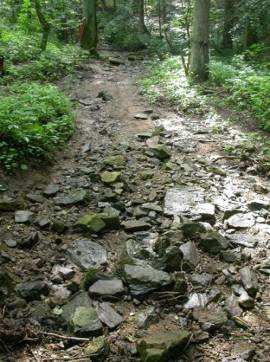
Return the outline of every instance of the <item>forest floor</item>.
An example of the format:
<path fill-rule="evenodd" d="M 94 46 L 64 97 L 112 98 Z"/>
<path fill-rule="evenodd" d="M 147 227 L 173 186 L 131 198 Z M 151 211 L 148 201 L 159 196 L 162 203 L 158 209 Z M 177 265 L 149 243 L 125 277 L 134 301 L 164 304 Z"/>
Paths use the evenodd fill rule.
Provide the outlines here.
<path fill-rule="evenodd" d="M 7 294 L 0 324 L 1 361 L 85 361 L 91 359 L 97 361 L 184 361 L 270 361 L 270 195 L 269 178 L 257 175 L 252 168 L 223 152 L 224 145 L 238 143 L 244 136 L 240 129 L 206 116 L 188 117 L 175 111 L 165 103 L 150 106 L 140 94 L 136 81 L 143 71 L 143 64 L 128 61 L 126 54 L 115 54 L 122 59 L 120 66 L 96 60 L 81 67 L 75 84 L 68 84 L 73 99 L 78 101 L 76 134 L 52 166 L 15 177 L 2 176 L 1 182 L 8 185 L 10 191 L 0 197 L 1 220 L 0 279 L 0 291 Z M 105 336 L 92 341 L 79 343 L 62 336 L 86 337 L 93 335 Z M 68 324 L 74 331 L 67 331 Z M 49 336 L 43 332 L 57 334 Z"/>

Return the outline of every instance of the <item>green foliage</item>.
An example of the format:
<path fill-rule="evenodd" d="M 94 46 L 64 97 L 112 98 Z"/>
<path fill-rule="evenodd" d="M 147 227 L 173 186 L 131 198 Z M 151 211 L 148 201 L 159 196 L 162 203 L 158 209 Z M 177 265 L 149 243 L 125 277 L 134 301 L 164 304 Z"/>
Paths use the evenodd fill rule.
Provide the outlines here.
<path fill-rule="evenodd" d="M 54 150 L 64 145 L 66 140 L 71 136 L 74 126 L 74 118 L 71 111 L 72 106 L 69 100 L 59 91 L 57 87 L 50 85 L 44 86 L 34 83 L 29 84 L 23 84 L 13 85 L 9 90 L 9 95 L 0 99 L 0 132 L 1 136 L 0 149 L 0 161 L 7 171 L 11 171 L 17 168 L 25 169 L 27 160 L 33 159 L 49 159 Z"/>
<path fill-rule="evenodd" d="M 184 73 L 180 57 L 174 56 L 161 61 L 157 60 L 150 63 L 147 70 L 147 74 L 139 83 L 142 89 L 142 92 L 148 97 L 151 102 L 156 102 L 165 99 L 182 110 L 188 113 L 202 113 L 205 109 L 205 98 L 200 94 L 196 88 L 191 86 Z"/>
<path fill-rule="evenodd" d="M 254 68 L 243 61 L 242 57 L 238 56 L 232 59 L 230 63 L 227 63 L 220 60 L 212 61 L 210 68 L 211 80 L 216 84 L 224 87 L 228 91 L 229 95 L 227 99 L 229 104 L 232 104 L 241 110 L 250 110 L 259 121 L 261 127 L 265 130 L 270 131 L 270 76 L 262 70 Z"/>

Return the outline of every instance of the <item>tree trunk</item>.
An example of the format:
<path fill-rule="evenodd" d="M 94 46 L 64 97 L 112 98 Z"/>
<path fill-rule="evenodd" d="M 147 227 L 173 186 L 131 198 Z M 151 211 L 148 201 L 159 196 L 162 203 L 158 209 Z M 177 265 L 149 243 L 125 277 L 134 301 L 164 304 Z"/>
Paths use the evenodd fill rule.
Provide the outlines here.
<path fill-rule="evenodd" d="M 142 33 L 148 33 L 148 31 L 145 24 L 145 17 L 144 4 L 144 0 L 139 0 L 139 31 Z"/>
<path fill-rule="evenodd" d="M 39 0 L 34 0 L 34 5 L 39 22 L 42 30 L 42 36 L 41 43 L 40 47 L 42 51 L 45 51 L 47 46 L 49 35 L 50 30 L 50 26 L 42 12 L 41 7 Z"/>
<path fill-rule="evenodd" d="M 233 48 L 232 31 L 234 24 L 234 0 L 224 0 L 224 18 L 223 37 L 223 42 L 222 46 L 224 50 L 232 50 Z"/>
<path fill-rule="evenodd" d="M 194 10 L 193 17 L 192 40 L 191 59 L 191 75 L 194 80 L 201 82 L 207 80 L 209 75 L 209 22 L 210 0 L 195 0 Z"/>
<path fill-rule="evenodd" d="M 81 47 L 92 52 L 95 52 L 96 50 L 98 40 L 97 31 L 97 27 L 96 6 L 96 0 L 85 0 L 83 1 L 84 9 L 84 22 L 82 31 L 81 36 Z"/>

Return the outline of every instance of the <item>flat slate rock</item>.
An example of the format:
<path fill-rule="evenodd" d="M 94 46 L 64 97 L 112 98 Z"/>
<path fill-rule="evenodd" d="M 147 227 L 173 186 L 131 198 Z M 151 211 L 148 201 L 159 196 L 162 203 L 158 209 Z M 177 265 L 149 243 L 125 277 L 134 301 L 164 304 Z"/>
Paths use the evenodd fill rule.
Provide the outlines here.
<path fill-rule="evenodd" d="M 107 263 L 107 253 L 104 247 L 99 244 L 87 239 L 79 239 L 75 240 L 67 252 L 73 262 L 77 265 L 83 270 L 87 270 L 91 268 L 98 267 Z"/>
<path fill-rule="evenodd" d="M 86 201 L 88 194 L 86 190 L 78 190 L 68 194 L 62 194 L 54 198 L 55 204 L 59 206 L 70 206 L 83 203 Z"/>
<path fill-rule="evenodd" d="M 124 222 L 123 221 L 122 225 L 125 229 L 126 231 L 131 232 L 143 231 L 147 230 L 152 226 L 146 222 L 145 222 L 141 220 L 129 220 Z"/>
<path fill-rule="evenodd" d="M 125 289 L 123 283 L 121 279 L 113 278 L 114 279 L 102 280 L 102 279 L 95 282 L 89 289 L 89 294 L 91 295 L 107 297 L 112 296 L 116 296 L 124 293 Z"/>
<path fill-rule="evenodd" d="M 259 243 L 259 239 L 255 236 L 250 234 L 246 234 L 240 233 L 238 234 L 231 234 L 229 237 L 232 244 L 249 248 L 253 248 Z"/>
<path fill-rule="evenodd" d="M 183 262 L 183 267 L 186 271 L 186 269 L 191 270 L 195 269 L 199 262 L 199 260 L 200 260 L 198 251 L 194 243 L 195 242 L 190 241 L 186 243 L 181 245 L 180 248 L 180 249 L 183 254 L 183 258 L 184 264 Z"/>
<path fill-rule="evenodd" d="M 240 229 L 251 228 L 255 223 L 255 219 L 251 213 L 238 213 L 232 216 L 227 220 L 227 224 L 231 227 L 236 229 Z"/>
<path fill-rule="evenodd" d="M 181 188 L 175 188 L 167 190 L 165 197 L 165 207 L 164 212 L 168 215 L 179 215 L 183 213 L 191 212 L 198 204 L 203 202 L 204 198 L 203 190 L 198 188 L 192 187 L 185 187 Z"/>
<path fill-rule="evenodd" d="M 184 304 L 184 308 L 188 309 L 201 308 L 205 308 L 208 302 L 208 297 L 206 293 L 194 293 L 190 295 L 188 301 Z"/>
<path fill-rule="evenodd" d="M 19 210 L 21 211 L 15 211 L 15 222 L 18 223 L 30 223 L 32 221 L 33 217 L 34 214 L 32 212 L 28 211 Z"/>
<path fill-rule="evenodd" d="M 168 273 L 155 269 L 149 266 L 144 266 L 130 265 L 126 264 L 124 267 L 124 275 L 126 280 L 128 284 L 132 295 L 137 296 L 142 296 L 150 292 L 158 289 L 165 286 L 169 285 L 171 281 L 170 276 Z"/>
<path fill-rule="evenodd" d="M 98 304 L 97 308 L 96 308 L 99 319 L 106 325 L 111 329 L 114 329 L 120 325 L 124 320 L 122 316 L 114 310 L 114 309 L 110 303 L 105 302 L 103 303 Z"/>

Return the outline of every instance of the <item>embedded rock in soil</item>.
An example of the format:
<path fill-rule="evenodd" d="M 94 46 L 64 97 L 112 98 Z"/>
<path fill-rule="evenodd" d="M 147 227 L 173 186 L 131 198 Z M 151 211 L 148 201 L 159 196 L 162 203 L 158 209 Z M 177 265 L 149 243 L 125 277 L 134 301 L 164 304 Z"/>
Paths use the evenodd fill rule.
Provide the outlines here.
<path fill-rule="evenodd" d="M 15 222 L 18 223 L 22 223 L 26 224 L 31 222 L 33 218 L 33 213 L 29 211 L 25 211 L 21 210 L 15 212 Z"/>
<path fill-rule="evenodd" d="M 250 234 L 246 234 L 241 233 L 237 234 L 234 234 L 230 235 L 230 240 L 232 244 L 249 248 L 253 248 L 258 244 L 259 240 L 256 236 Z"/>
<path fill-rule="evenodd" d="M 237 229 L 243 229 L 252 227 L 255 223 L 255 220 L 252 214 L 250 213 L 245 214 L 241 213 L 238 213 L 232 216 L 227 220 L 227 224 L 231 227 Z"/>
<path fill-rule="evenodd" d="M 54 198 L 55 204 L 61 206 L 70 206 L 84 203 L 88 200 L 89 196 L 87 191 L 85 190 L 76 190 L 78 191 L 74 191 L 69 194 L 63 194 L 58 196 Z"/>
<path fill-rule="evenodd" d="M 207 231 L 203 223 L 201 222 L 186 222 L 181 225 L 181 229 L 185 237 L 191 239 L 198 238 L 200 234 L 204 233 Z"/>
<path fill-rule="evenodd" d="M 106 224 L 105 223 L 102 219 L 99 214 L 95 214 L 91 213 L 85 215 L 78 220 L 76 224 L 78 226 L 84 231 L 91 233 L 98 233 L 102 231 L 106 228 Z"/>
<path fill-rule="evenodd" d="M 148 230 L 151 226 L 151 225 L 146 222 L 145 222 L 142 220 L 129 220 L 124 222 L 123 221 L 122 225 L 127 232 L 135 232 Z"/>
<path fill-rule="evenodd" d="M 110 303 L 105 302 L 103 303 L 99 303 L 96 308 L 99 319 L 107 326 L 111 329 L 114 329 L 120 325 L 124 320 L 122 316 L 115 311 Z"/>
<path fill-rule="evenodd" d="M 252 210 L 269 209 L 270 205 L 270 200 L 268 199 L 261 199 L 257 198 L 259 199 L 254 199 L 248 202 L 247 205 L 248 206 L 250 210 Z"/>
<path fill-rule="evenodd" d="M 28 193 L 26 196 L 28 200 L 34 203 L 42 203 L 44 200 L 40 192 L 31 192 L 33 193 Z"/>
<path fill-rule="evenodd" d="M 215 255 L 219 253 L 223 250 L 224 250 L 228 249 L 229 245 L 230 245 L 228 240 L 220 234 L 217 232 L 213 231 L 200 235 L 200 241 L 199 243 L 200 247 L 211 254 Z"/>
<path fill-rule="evenodd" d="M 61 316 L 68 324 L 72 328 L 76 334 L 81 335 L 91 336 L 99 334 L 102 332 L 102 326 L 95 309 L 92 306 L 90 298 L 86 292 L 80 292 L 74 296 L 67 304 L 63 306 L 63 310 Z"/>
<path fill-rule="evenodd" d="M 84 348 L 84 355 L 89 358 L 93 362 L 103 362 L 107 357 L 110 351 L 110 347 L 105 337 L 104 336 L 100 336 L 100 337 L 95 338 L 87 344 Z"/>
<path fill-rule="evenodd" d="M 250 296 L 255 297 L 257 293 L 258 289 L 258 281 L 256 276 L 254 272 L 248 267 L 243 267 L 245 268 L 240 269 L 240 275 L 243 286 Z"/>
<path fill-rule="evenodd" d="M 109 166 L 115 168 L 115 169 L 122 168 L 125 166 L 126 162 L 126 158 L 124 156 L 120 155 L 113 155 L 115 156 L 110 156 L 106 158 L 105 157 L 104 164 Z"/>
<path fill-rule="evenodd" d="M 17 210 L 21 205 L 21 203 L 17 200 L 15 198 L 9 197 L 10 196 L 4 194 L 0 196 L 0 211 L 8 212 Z"/>
<path fill-rule="evenodd" d="M 186 186 L 182 188 L 176 188 L 170 189 L 166 192 L 165 201 L 165 208 L 164 213 L 170 215 L 180 215 L 184 213 L 192 211 L 193 209 L 198 203 L 203 202 L 204 197 L 203 190 L 195 187 Z"/>
<path fill-rule="evenodd" d="M 91 307 L 90 308 L 82 306 L 78 306 L 75 310 L 70 322 L 70 324 L 72 328 L 77 335 L 85 335 L 90 336 L 97 335 L 102 333 L 102 326 L 95 309 Z"/>
<path fill-rule="evenodd" d="M 231 296 L 227 298 L 225 304 L 225 308 L 230 317 L 237 317 L 241 316 L 242 312 L 242 309 L 240 308 L 238 298 L 234 295 L 232 294 Z"/>
<path fill-rule="evenodd" d="M 54 196 L 58 193 L 59 189 L 59 186 L 57 185 L 51 184 L 46 187 L 46 188 L 43 192 L 44 195 L 50 197 L 50 196 Z"/>
<path fill-rule="evenodd" d="M 203 220 L 206 221 L 212 222 L 214 220 L 215 214 L 215 205 L 208 203 L 201 203 L 197 205 L 193 211 L 194 215 L 200 215 Z"/>
<path fill-rule="evenodd" d="M 188 301 L 184 304 L 184 308 L 187 309 L 201 308 L 205 308 L 209 300 L 207 294 L 205 293 L 194 293 L 190 295 Z"/>
<path fill-rule="evenodd" d="M 134 116 L 135 119 L 143 120 L 147 120 L 149 116 L 145 113 L 139 113 L 135 115 Z"/>
<path fill-rule="evenodd" d="M 163 145 L 154 145 L 150 147 L 150 149 L 155 157 L 159 159 L 160 161 L 164 161 L 170 158 L 171 156 L 171 154 L 167 147 Z"/>
<path fill-rule="evenodd" d="M 144 329 L 149 327 L 150 325 L 158 322 L 158 316 L 153 306 L 150 306 L 141 312 L 137 314 L 136 319 L 136 323 L 138 327 Z"/>
<path fill-rule="evenodd" d="M 101 181 L 106 184 L 112 184 L 117 182 L 120 181 L 121 177 L 121 172 L 113 171 L 115 172 L 104 171 L 101 175 Z"/>
<path fill-rule="evenodd" d="M 167 271 L 168 272 L 180 271 L 182 268 L 182 262 L 183 256 L 182 252 L 179 248 L 178 246 L 170 246 L 165 249 L 164 254 L 158 263 L 159 267 Z"/>
<path fill-rule="evenodd" d="M 88 269 L 101 266 L 107 263 L 107 253 L 103 246 L 101 245 L 86 239 L 79 239 L 74 241 L 70 247 L 67 252 L 73 262 L 77 265 L 83 270 L 88 270 Z"/>
<path fill-rule="evenodd" d="M 41 295 L 46 296 L 49 294 L 49 288 L 47 283 L 43 281 L 28 281 L 30 282 L 25 282 L 21 283 L 16 286 L 16 291 L 19 296 L 24 299 L 28 301 L 37 300 L 41 299 Z"/>
<path fill-rule="evenodd" d="M 192 274 L 191 276 L 191 280 L 194 285 L 209 286 L 211 283 L 213 279 L 213 276 L 211 274 L 205 273 L 201 273 L 203 274 Z"/>
<path fill-rule="evenodd" d="M 170 275 L 167 273 L 153 268 L 149 266 L 125 265 L 124 268 L 124 276 L 129 286 L 131 294 L 135 296 L 142 296 L 150 292 L 158 289 L 162 287 L 167 286 L 171 283 Z"/>
<path fill-rule="evenodd" d="M 90 286 L 89 290 L 89 294 L 95 296 L 106 297 L 117 296 L 122 294 L 126 291 L 125 290 L 123 283 L 121 279 L 113 278 L 111 279 L 100 279 Z"/>
<path fill-rule="evenodd" d="M 189 271 L 194 270 L 197 266 L 199 262 L 199 256 L 198 251 L 194 243 L 190 241 L 186 243 L 181 245 L 180 248 L 180 249 L 183 254 L 183 269 L 187 271 Z"/>
<path fill-rule="evenodd" d="M 190 337 L 190 333 L 186 330 L 172 331 L 168 331 L 164 330 L 166 331 L 148 333 L 141 341 L 137 343 L 138 351 L 142 362 L 166 362 L 173 358 L 180 355 L 188 343 Z"/>
<path fill-rule="evenodd" d="M 227 323 L 228 319 L 226 313 L 221 309 L 216 309 L 212 308 L 208 310 L 206 309 L 197 309 L 193 311 L 193 318 L 199 322 L 201 326 L 201 328 L 205 331 L 212 332 L 210 333 L 214 332 L 219 329 Z"/>

